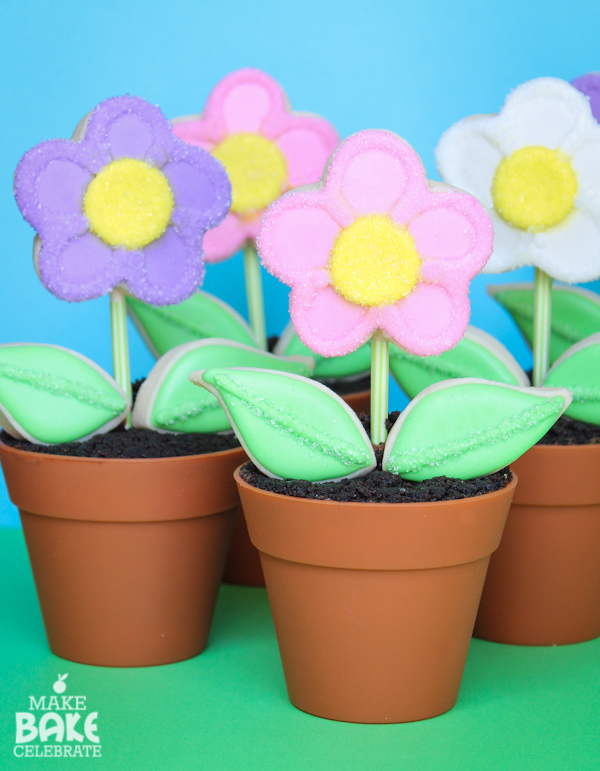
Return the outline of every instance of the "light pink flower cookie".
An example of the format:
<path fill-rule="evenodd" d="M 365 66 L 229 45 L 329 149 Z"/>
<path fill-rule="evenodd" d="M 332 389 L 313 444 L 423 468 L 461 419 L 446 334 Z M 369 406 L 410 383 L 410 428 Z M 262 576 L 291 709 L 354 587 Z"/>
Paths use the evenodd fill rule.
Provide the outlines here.
<path fill-rule="evenodd" d="M 411 146 L 395 134 L 382 130 L 365 130 L 346 139 L 331 156 L 320 183 L 292 191 L 273 203 L 262 221 L 257 243 L 263 265 L 291 288 L 290 315 L 301 342 L 322 356 L 342 356 L 355 350 L 379 329 L 391 340 L 412 354 L 423 356 L 436 355 L 455 346 L 464 334 L 470 317 L 469 282 L 485 265 L 493 249 L 492 224 L 482 205 L 474 197 L 443 184 L 427 180 L 421 161 Z"/>
<path fill-rule="evenodd" d="M 203 242 L 206 262 L 216 262 L 228 258 L 256 237 L 265 208 L 283 193 L 300 185 L 316 182 L 322 174 L 325 163 L 340 139 L 333 126 L 321 117 L 291 111 L 284 91 L 275 80 L 261 70 L 246 68 L 229 74 L 216 85 L 207 100 L 204 112 L 200 115 L 177 118 L 173 121 L 173 131 L 180 139 L 208 150 L 223 163 L 232 183 L 232 204 L 230 212 L 221 224 L 206 235 Z"/>

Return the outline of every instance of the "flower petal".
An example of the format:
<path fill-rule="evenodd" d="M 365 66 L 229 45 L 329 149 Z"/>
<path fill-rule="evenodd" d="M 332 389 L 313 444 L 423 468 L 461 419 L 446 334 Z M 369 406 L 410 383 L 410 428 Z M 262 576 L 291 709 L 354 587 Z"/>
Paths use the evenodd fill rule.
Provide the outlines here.
<path fill-rule="evenodd" d="M 18 206 L 25 219 L 33 226 L 43 239 L 52 239 L 57 243 L 65 241 L 87 230 L 88 225 L 82 211 L 82 200 L 91 177 L 89 170 L 90 151 L 82 143 L 65 140 L 50 140 L 35 147 L 22 157 L 15 172 L 14 189 Z"/>
<path fill-rule="evenodd" d="M 126 278 L 129 288 L 134 295 L 145 302 L 158 306 L 179 303 L 191 295 L 203 281 L 204 269 L 200 248 L 194 240 L 185 240 L 173 227 L 169 227 L 161 237 L 143 249 L 143 271 L 132 269 Z"/>
<path fill-rule="evenodd" d="M 590 140 L 579 147 L 572 157 L 572 165 L 577 174 L 578 188 L 576 203 L 577 208 L 600 218 L 600 136 L 595 140 Z"/>
<path fill-rule="evenodd" d="M 84 167 L 69 160 L 61 160 L 57 159 L 50 162 L 40 173 L 37 179 L 37 197 L 39 204 L 54 216 L 73 217 L 81 216 L 84 194 L 93 176 Z"/>
<path fill-rule="evenodd" d="M 514 228 L 504 220 L 492 209 L 488 213 L 492 222 L 494 231 L 494 247 L 491 257 L 483 269 L 482 273 L 500 273 L 531 264 L 528 252 L 528 247 L 533 238 L 533 234 Z"/>
<path fill-rule="evenodd" d="M 474 195 L 486 206 L 491 208 L 492 204 L 491 187 L 497 167 L 503 157 L 496 145 L 488 138 L 489 127 L 496 118 L 485 116 L 474 116 L 459 121 L 449 128 L 442 136 L 435 151 L 437 167 L 444 181 Z"/>
<path fill-rule="evenodd" d="M 568 283 L 588 282 L 600 278 L 600 227 L 593 218 L 579 211 L 574 211 L 563 223 L 542 233 L 535 234 L 529 249 L 530 259 L 527 264 L 532 264 L 542 269 L 558 280 Z"/>
<path fill-rule="evenodd" d="M 589 73 L 573 80 L 571 84 L 589 98 L 591 110 L 596 121 L 600 122 L 600 73 Z"/>
<path fill-rule="evenodd" d="M 70 302 L 87 300 L 102 296 L 112 289 L 119 279 L 116 273 L 118 267 L 112 249 L 90 232 L 64 242 L 41 242 L 41 247 L 35 256 L 36 266 L 41 280 L 45 287 L 57 297 Z"/>
<path fill-rule="evenodd" d="M 257 69 L 247 68 L 229 74 L 218 83 L 208 98 L 204 115 L 211 126 L 219 126 L 225 135 L 239 133 L 259 133 L 263 122 L 277 112 L 284 112 L 286 108 L 285 95 L 278 83 L 265 73 Z"/>
<path fill-rule="evenodd" d="M 191 116 L 188 118 L 184 117 L 180 118 L 176 118 L 172 120 L 172 127 L 174 135 L 186 143 L 203 148 L 204 150 L 211 151 L 220 137 L 214 138 L 211 134 L 207 121 L 201 116 Z"/>
<path fill-rule="evenodd" d="M 475 239 L 475 229 L 469 220 L 460 212 L 454 209 L 441 206 L 428 209 L 411 222 L 408 229 L 415 242 L 416 247 L 421 257 L 449 260 L 458 259 L 466 255 L 474 245 Z"/>
<path fill-rule="evenodd" d="M 149 123 L 134 113 L 128 112 L 116 118 L 108 127 L 107 136 L 113 159 L 126 158 L 137 158 L 144 159 L 151 147 L 154 139 L 152 127 Z"/>
<path fill-rule="evenodd" d="M 137 97 L 123 96 L 108 99 L 102 102 L 92 111 L 88 122 L 84 141 L 93 143 L 96 147 L 108 146 L 113 159 L 127 156 L 144 160 L 162 166 L 166 161 L 176 140 L 171 133 L 170 125 L 160 109 Z"/>
<path fill-rule="evenodd" d="M 297 281 L 304 281 L 313 269 L 326 266 L 335 240 L 341 229 L 339 224 L 323 206 L 316 195 L 291 193 L 278 200 L 271 208 L 260 229 L 257 243 L 263 265 L 280 280 L 290 285 Z"/>
<path fill-rule="evenodd" d="M 293 288 L 290 300 L 290 314 L 295 329 L 301 341 L 315 352 L 323 356 L 343 356 L 355 350 L 369 339 L 372 333 L 377 327 L 378 309 L 371 310 L 348 302 L 331 287 L 327 286 L 316 290 L 307 284 Z"/>
<path fill-rule="evenodd" d="M 230 212 L 216 228 L 208 230 L 203 237 L 203 246 L 206 263 L 214 263 L 229 258 L 242 248 L 249 237 L 249 229 L 248 224 L 240 219 L 238 215 Z M 253 228 L 258 229 L 260 221 L 257 217 Z"/>
<path fill-rule="evenodd" d="M 207 152 L 196 147 L 192 147 L 178 140 L 171 154 L 171 159 L 162 169 L 170 184 L 175 198 L 175 207 L 171 216 L 172 222 L 185 238 L 199 239 L 207 229 L 214 227 L 226 216 L 231 204 L 231 185 L 222 164 Z"/>
<path fill-rule="evenodd" d="M 326 188 L 329 192 L 343 196 L 356 215 L 380 214 L 389 213 L 398 201 L 408 195 L 417 195 L 427 190 L 425 172 L 418 155 L 405 141 L 391 132 L 383 130 L 366 130 L 352 136 L 342 143 L 332 157 L 327 174 Z"/>
<path fill-rule="evenodd" d="M 175 200 L 175 206 L 180 206 L 202 210 L 208 209 L 214 204 L 215 192 L 208 170 L 186 161 L 174 161 L 166 164 L 162 169 L 170 184 Z"/>
<path fill-rule="evenodd" d="M 413 219 L 408 228 L 423 262 L 421 273 L 423 279 L 438 282 L 442 281 L 449 290 L 472 278 L 484 267 L 491 255 L 494 243 L 492 222 L 484 208 L 473 196 L 451 189 L 438 192 L 430 191 L 425 198 L 427 207 Z"/>
<path fill-rule="evenodd" d="M 284 154 L 286 158 L 288 171 L 288 180 L 290 187 L 297 187 L 301 185 L 317 182 L 321 178 L 327 160 L 336 147 L 339 141 L 337 133 L 331 124 L 321 118 L 310 116 L 294 116 L 291 120 L 291 127 L 285 131 L 276 139 L 276 143 Z"/>
<path fill-rule="evenodd" d="M 509 94 L 494 126 L 495 140 L 503 152 L 508 155 L 520 148 L 527 146 L 543 146 L 552 149 L 561 148 L 568 152 L 572 150 L 595 122 L 592 116 L 590 106 L 585 96 L 567 82 L 556 78 L 538 78 L 522 84 Z"/>
<path fill-rule="evenodd" d="M 395 342 L 410 353 L 419 356 L 437 355 L 453 347 L 458 343 L 465 331 L 469 321 L 470 307 L 468 296 L 468 282 L 464 282 L 462 292 L 451 295 L 443 286 L 424 283 L 420 283 L 410 295 L 394 304 L 387 306 L 381 310 L 380 326 Z"/>

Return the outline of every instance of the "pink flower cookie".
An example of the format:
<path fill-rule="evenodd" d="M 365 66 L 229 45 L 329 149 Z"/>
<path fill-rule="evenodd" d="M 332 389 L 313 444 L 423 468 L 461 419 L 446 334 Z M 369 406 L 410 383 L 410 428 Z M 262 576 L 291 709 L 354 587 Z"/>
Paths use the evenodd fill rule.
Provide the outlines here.
<path fill-rule="evenodd" d="M 320 183 L 292 191 L 272 204 L 263 220 L 257 242 L 263 265 L 291 288 L 290 315 L 301 342 L 322 356 L 342 356 L 356 349 L 379 329 L 391 340 L 414 355 L 427 356 L 441 353 L 456 345 L 464 333 L 470 317 L 469 282 L 485 265 L 493 249 L 493 229 L 486 211 L 474 197 L 443 184 L 428 181 L 419 157 L 406 141 L 386 130 L 364 130 L 342 142 L 330 159 Z"/>
<path fill-rule="evenodd" d="M 233 192 L 231 211 L 220 225 L 205 236 L 203 243 L 206 262 L 218 262 L 231 256 L 257 235 L 262 215 L 269 204 L 291 188 L 315 182 L 320 178 L 326 161 L 337 145 L 339 138 L 333 126 L 321 117 L 290 111 L 285 93 L 276 81 L 260 70 L 247 68 L 229 74 L 217 84 L 207 99 L 202 115 L 177 118 L 173 121 L 173 132 L 182 140 L 210 151 L 225 167 L 231 180 Z"/>

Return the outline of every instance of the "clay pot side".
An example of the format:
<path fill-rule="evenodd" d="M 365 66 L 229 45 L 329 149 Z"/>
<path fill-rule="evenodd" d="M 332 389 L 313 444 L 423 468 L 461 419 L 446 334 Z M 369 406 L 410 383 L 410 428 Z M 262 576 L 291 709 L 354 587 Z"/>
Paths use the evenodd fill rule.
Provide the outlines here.
<path fill-rule="evenodd" d="M 497 642 L 525 645 L 557 645 L 581 642 L 600 637 L 600 445 L 566 446 L 536 445 L 512 465 L 520 480 L 499 549 L 492 556 L 474 632 L 476 637 Z"/>
<path fill-rule="evenodd" d="M 362 413 L 370 414 L 371 410 L 371 390 L 369 389 L 363 391 L 344 395 L 342 398 L 359 416 Z"/>
<path fill-rule="evenodd" d="M 259 553 L 255 546 L 251 543 L 243 510 L 240 505 L 237 510 L 233 531 L 223 574 L 223 582 L 231 584 L 250 587 L 265 587 L 265 581 Z"/>
<path fill-rule="evenodd" d="M 243 511 L 241 507 L 236 518 L 230 547 L 223 575 L 223 581 L 233 584 L 246 586 L 265 587 L 265 581 L 259 553 L 249 537 L 247 524 L 245 520 Z M 365 413 L 370 413 L 370 406 L 371 390 L 347 394 L 341 398 L 358 414 Z"/>
<path fill-rule="evenodd" d="M 245 456 L 241 448 L 204 455 L 157 459 L 93 459 L 46 455 L 19 450 L 0 444 L 0 457 L 11 500 L 18 506 L 50 649 L 59 657 L 86 664 L 120 667 L 148 666 L 184 660 L 200 653 L 206 645 L 239 498 L 232 477 L 233 471 Z"/>
<path fill-rule="evenodd" d="M 474 498 L 437 503 L 395 504 L 342 503 L 293 498 L 259 490 L 242 481 L 238 470 L 235 475 L 252 542 L 260 551 L 289 697 L 296 708 L 324 718 L 359 723 L 395 723 L 426 719 L 450 710 L 456 701 L 490 554 L 498 547 L 517 479 L 502 490 Z"/>

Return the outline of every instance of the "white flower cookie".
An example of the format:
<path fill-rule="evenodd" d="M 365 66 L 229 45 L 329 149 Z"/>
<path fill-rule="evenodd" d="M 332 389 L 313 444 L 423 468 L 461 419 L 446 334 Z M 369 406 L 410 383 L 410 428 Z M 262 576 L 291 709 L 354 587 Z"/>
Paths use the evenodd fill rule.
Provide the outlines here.
<path fill-rule="evenodd" d="M 556 279 L 569 283 L 586 282 L 600 277 L 600 127 L 593 117 L 588 98 L 566 82 L 555 78 L 540 78 L 522 84 L 509 94 L 499 114 L 468 117 L 451 126 L 443 135 L 436 149 L 436 161 L 443 180 L 476 196 L 489 210 L 495 232 L 494 253 L 482 272 L 497 273 L 528 265 L 537 266 Z"/>

